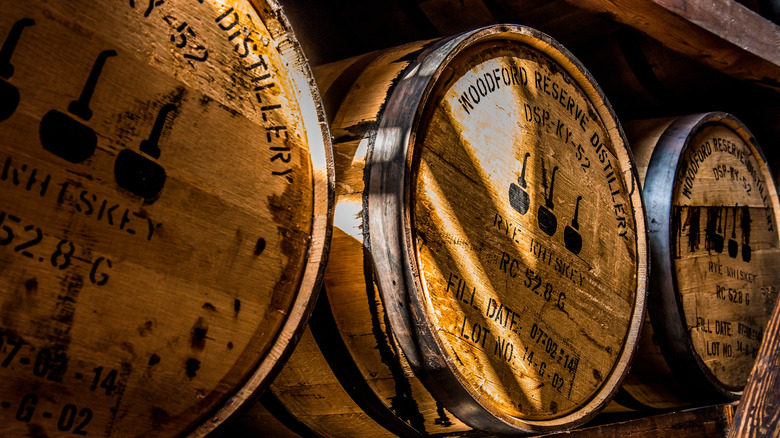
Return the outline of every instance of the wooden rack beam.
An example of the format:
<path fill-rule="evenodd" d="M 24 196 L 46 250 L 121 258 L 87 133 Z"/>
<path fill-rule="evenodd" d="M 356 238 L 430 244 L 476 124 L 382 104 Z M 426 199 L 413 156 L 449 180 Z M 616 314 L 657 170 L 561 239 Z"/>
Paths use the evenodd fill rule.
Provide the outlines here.
<path fill-rule="evenodd" d="M 667 437 L 684 438 L 724 436 L 730 428 L 733 421 L 736 403 L 695 408 L 625 421 L 584 428 L 570 431 L 544 435 L 545 438 L 585 438 L 589 437 L 610 438 L 658 438 Z"/>
<path fill-rule="evenodd" d="M 639 30 L 670 48 L 713 68 L 738 79 L 758 84 L 780 92 L 780 27 L 733 0 L 566 0 L 573 5 L 600 14 L 606 14 L 615 20 Z"/>

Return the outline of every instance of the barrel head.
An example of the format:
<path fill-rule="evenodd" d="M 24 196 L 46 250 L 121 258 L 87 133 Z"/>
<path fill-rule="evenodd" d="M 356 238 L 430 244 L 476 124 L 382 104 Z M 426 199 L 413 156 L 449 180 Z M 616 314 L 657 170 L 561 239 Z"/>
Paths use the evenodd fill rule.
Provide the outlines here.
<path fill-rule="evenodd" d="M 272 1 L 207 0 L 32 2 L 3 5 L 0 34 L 27 22 L 13 53 L 13 84 L 22 96 L 14 116 L 0 123 L 0 358 L 0 436 L 53 436 L 60 434 L 115 436 L 202 436 L 212 431 L 254 394 L 266 388 L 302 332 L 319 288 L 332 219 L 332 170 L 329 136 L 310 71 L 279 5 Z M 155 142 L 154 159 L 138 148 L 147 138 Z"/>
<path fill-rule="evenodd" d="M 372 156 L 368 206 L 372 256 L 386 312 L 406 356 L 444 407 L 474 428 L 500 433 L 554 430 L 582 423 L 604 406 L 627 370 L 644 310 L 647 254 L 643 206 L 630 153 L 616 119 L 591 77 L 569 53 L 544 34 L 520 26 L 493 26 L 455 38 L 423 53 L 400 80 L 383 113 Z M 572 223 L 578 208 L 577 233 L 559 231 L 557 222 Z M 521 192 L 528 196 L 529 216 L 520 205 Z M 521 167 L 526 187 L 521 191 L 518 180 Z"/>
<path fill-rule="evenodd" d="M 652 155 L 649 160 L 644 192 L 649 205 L 648 218 L 659 227 L 650 240 L 654 258 L 654 275 L 648 301 L 649 314 L 656 346 L 643 353 L 663 355 L 680 391 L 679 395 L 666 402 L 665 406 L 738 399 L 751 371 L 778 293 L 780 249 L 777 226 L 778 198 L 769 167 L 759 146 L 746 126 L 732 115 L 713 112 L 676 118 L 665 126 L 660 137 L 648 136 L 649 130 L 632 127 L 629 131 L 639 144 L 651 139 Z M 644 383 L 656 378 L 637 375 L 628 389 L 638 401 L 657 407 L 664 389 Z"/>

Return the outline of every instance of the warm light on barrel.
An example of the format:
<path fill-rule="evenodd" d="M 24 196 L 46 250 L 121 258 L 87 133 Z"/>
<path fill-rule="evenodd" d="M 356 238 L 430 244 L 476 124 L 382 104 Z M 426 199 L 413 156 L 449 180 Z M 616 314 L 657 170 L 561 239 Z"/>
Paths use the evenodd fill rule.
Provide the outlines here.
<path fill-rule="evenodd" d="M 330 138 L 312 76 L 283 13 L 276 1 L 214 0 L 121 1 L 35 1 L 4 3 L 0 23 L 0 152 L 0 419 L 1 436 L 204 436 L 235 412 L 247 398 L 268 386 L 302 331 L 322 279 L 332 220 L 333 173 Z"/>
<path fill-rule="evenodd" d="M 497 25 L 438 40 L 414 43 L 316 68 L 327 105 L 337 108 L 332 121 L 336 167 L 337 203 L 348 202 L 350 214 L 339 213 L 323 293 L 310 325 L 311 331 L 270 389 L 276 401 L 265 404 L 270 410 L 285 411 L 314 433 L 329 436 L 371 436 L 437 434 L 544 432 L 574 427 L 595 415 L 611 397 L 629 366 L 644 309 L 647 257 L 644 213 L 631 156 L 614 114 L 592 79 L 565 49 L 542 33 L 521 26 Z M 258 407 L 245 417 L 247 428 L 266 414 Z M 313 365 L 330 369 L 310 378 Z"/>

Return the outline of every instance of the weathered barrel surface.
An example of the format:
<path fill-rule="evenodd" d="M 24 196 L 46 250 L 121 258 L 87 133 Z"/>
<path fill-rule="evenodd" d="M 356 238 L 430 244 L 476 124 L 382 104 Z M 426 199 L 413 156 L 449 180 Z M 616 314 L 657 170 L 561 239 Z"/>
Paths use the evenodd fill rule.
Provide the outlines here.
<path fill-rule="evenodd" d="M 286 367 L 271 387 L 276 398 L 315 433 L 336 436 L 366 418 L 398 435 L 467 434 L 473 429 L 496 434 L 569 428 L 596 415 L 617 388 L 627 368 L 642 321 L 648 258 L 643 207 L 629 150 L 615 115 L 592 79 L 564 48 L 542 33 L 520 26 L 498 25 L 441 40 L 402 47 L 316 70 L 326 100 L 341 95 L 332 124 L 337 186 L 334 238 L 326 275 L 324 293 L 310 324 L 314 346 L 301 355 L 300 368 Z M 303 367 L 316 361 L 330 364 L 334 375 L 325 379 Z M 361 436 L 382 436 L 382 430 L 372 426 L 360 431 Z M 340 416 L 341 426 L 328 426 Z"/>
<path fill-rule="evenodd" d="M 5 2 L 0 26 L 0 176 L 0 436 L 158 436 L 203 435 L 232 413 L 247 396 L 267 386 L 302 330 L 320 283 L 332 218 L 332 161 L 328 131 L 310 72 L 279 6 L 273 1 L 64 1 Z"/>
<path fill-rule="evenodd" d="M 266 409 L 273 412 L 286 411 L 291 415 L 279 419 L 296 431 L 302 426 L 310 433 L 322 436 L 348 436 L 381 437 L 463 433 L 472 430 L 438 403 L 412 371 L 396 341 L 392 330 L 385 322 L 385 311 L 374 281 L 372 257 L 363 252 L 369 238 L 363 234 L 362 198 L 366 188 L 364 182 L 369 139 L 375 129 L 392 85 L 414 60 L 416 54 L 428 43 L 421 42 L 367 55 L 316 68 L 315 72 L 326 106 L 333 117 L 337 189 L 333 239 L 325 279 L 325 287 L 305 333 L 290 360 L 268 391 L 276 400 L 265 398 L 241 419 L 241 430 L 265 430 L 255 427 L 267 417 Z"/>
<path fill-rule="evenodd" d="M 780 240 L 777 227 L 778 207 L 777 193 L 768 166 L 759 146 L 747 128 L 733 116 L 723 113 L 706 113 L 671 119 L 634 122 L 627 125 L 642 179 L 647 205 L 653 272 L 648 300 L 648 316 L 636 362 L 624 385 L 628 395 L 643 405 L 660 408 L 739 398 L 752 368 L 777 296 L 780 279 Z"/>

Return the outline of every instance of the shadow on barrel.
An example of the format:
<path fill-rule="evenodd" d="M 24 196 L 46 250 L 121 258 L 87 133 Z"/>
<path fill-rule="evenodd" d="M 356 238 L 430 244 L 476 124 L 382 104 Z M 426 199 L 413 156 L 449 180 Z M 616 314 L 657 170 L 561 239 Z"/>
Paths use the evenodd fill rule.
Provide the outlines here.
<path fill-rule="evenodd" d="M 482 350 L 486 356 L 495 356 L 490 362 L 483 362 L 482 365 L 492 367 L 492 373 L 486 371 L 485 376 L 493 374 L 499 381 L 499 385 L 505 393 L 512 394 L 514 406 L 521 411 L 528 411 L 531 406 L 544 411 L 552 406 L 542 404 L 550 402 L 540 399 L 521 377 L 529 374 L 509 365 L 519 363 L 518 356 L 525 346 L 519 339 L 504 342 L 503 349 L 499 339 L 491 335 Z M 523 168 L 517 184 L 510 184 L 508 201 L 513 210 L 521 214 L 529 210 L 530 200 L 526 191 L 528 183 L 525 179 L 530 154 L 526 153 L 523 160 Z M 452 219 L 465 234 L 465 242 L 479 242 L 485 239 L 481 227 L 466 226 L 474 221 L 469 216 L 475 214 L 472 208 L 452 208 Z M 490 272 L 496 269 L 495 265 L 487 265 L 470 246 L 455 248 L 451 245 L 443 245 L 451 260 L 467 260 L 478 267 L 466 271 L 477 271 Z M 468 160 L 458 160 L 460 169 L 457 174 L 472 175 L 482 175 L 462 139 L 449 145 L 454 156 L 470 157 Z M 470 315 L 470 327 L 464 328 L 469 336 L 488 336 L 484 330 L 479 334 L 480 329 L 475 327 L 491 327 L 500 316 L 496 314 L 492 319 L 488 314 L 487 303 L 481 303 L 479 318 Z M 496 200 L 487 195 L 480 199 L 470 199 L 469 205 L 477 206 L 481 216 L 495 214 L 506 210 L 496 204 Z M 462 204 L 464 188 L 457 184 L 438 184 L 447 202 L 451 205 Z M 549 203 L 541 207 L 538 213 L 539 225 L 554 234 L 553 228 L 557 228 L 557 221 L 548 209 L 552 201 L 552 187 L 548 199 Z M 490 291 L 490 295 L 506 286 L 494 275 L 487 275 L 484 285 L 464 277 L 470 291 L 472 287 Z M 434 181 L 448 181 L 450 170 L 445 166 L 428 166 Z M 461 299 L 456 301 L 463 315 L 473 313 L 472 304 Z M 480 193 L 492 185 L 483 179 L 477 179 L 469 182 L 477 187 L 476 192 Z M 447 125 L 446 130 L 455 130 L 453 120 L 447 119 L 440 122 Z M 537 260 L 526 262 L 530 269 L 536 269 Z M 537 316 L 525 314 L 526 321 L 532 321 Z M 445 273 L 449 268 L 445 266 L 440 266 L 436 269 Z M 417 148 L 425 142 L 424 138 L 418 140 Z M 513 309 L 523 314 L 526 309 Z M 507 344 L 512 345 L 512 350 L 508 350 Z M 504 307 L 502 312 L 507 312 L 508 308 Z M 489 204 L 479 205 L 482 201 Z"/>

